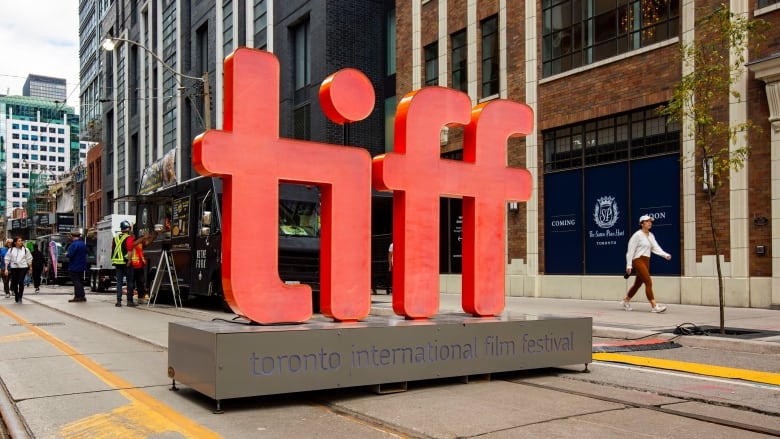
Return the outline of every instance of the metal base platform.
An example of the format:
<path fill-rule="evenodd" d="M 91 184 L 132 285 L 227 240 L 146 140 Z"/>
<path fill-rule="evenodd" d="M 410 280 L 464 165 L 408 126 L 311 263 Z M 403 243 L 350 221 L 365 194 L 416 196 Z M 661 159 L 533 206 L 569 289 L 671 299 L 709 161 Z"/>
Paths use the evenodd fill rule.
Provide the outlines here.
<path fill-rule="evenodd" d="M 373 316 L 359 323 L 339 323 L 322 320 L 313 320 L 304 324 L 263 326 L 230 323 L 223 321 L 183 323 L 169 323 L 169 377 L 216 400 L 336 388 L 387 384 L 438 378 L 465 376 L 588 363 L 592 361 L 592 319 L 524 316 L 502 316 L 494 318 L 476 318 L 461 314 L 441 314 L 430 320 L 416 321 L 395 317 Z"/>

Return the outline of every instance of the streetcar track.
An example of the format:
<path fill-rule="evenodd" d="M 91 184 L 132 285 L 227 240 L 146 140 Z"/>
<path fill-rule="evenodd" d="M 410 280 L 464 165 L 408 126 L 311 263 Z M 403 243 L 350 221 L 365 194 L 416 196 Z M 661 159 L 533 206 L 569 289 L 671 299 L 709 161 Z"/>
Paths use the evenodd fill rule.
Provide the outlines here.
<path fill-rule="evenodd" d="M 780 436 L 780 430 L 702 415 L 682 411 L 660 406 L 644 404 L 624 399 L 569 389 L 564 389 L 555 386 L 508 379 L 502 380 L 519 385 L 523 385 L 540 389 L 584 397 L 612 403 L 624 405 L 630 407 L 651 410 L 657 412 L 700 421 L 741 430 L 776 436 Z M 713 405 L 711 401 L 669 394 L 656 393 L 661 396 L 672 397 L 683 401 L 674 403 L 663 403 L 664 406 L 693 402 L 698 402 Z M 733 405 L 723 405 L 727 407 L 762 414 L 752 409 Z M 603 386 L 607 385 L 603 383 L 585 380 L 577 380 Z M 619 386 L 612 386 L 627 390 L 638 390 L 629 387 Z M 776 415 L 768 413 L 762 413 L 768 415 Z"/>

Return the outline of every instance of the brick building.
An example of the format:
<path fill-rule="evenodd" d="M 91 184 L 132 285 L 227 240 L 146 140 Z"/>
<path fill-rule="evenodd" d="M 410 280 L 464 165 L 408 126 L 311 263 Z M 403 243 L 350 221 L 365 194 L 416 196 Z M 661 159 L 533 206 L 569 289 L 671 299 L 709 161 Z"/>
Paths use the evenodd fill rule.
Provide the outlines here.
<path fill-rule="evenodd" d="M 475 104 L 498 98 L 523 102 L 534 108 L 536 131 L 522 140 L 509 139 L 508 165 L 528 168 L 536 180 L 530 201 L 507 207 L 508 228 L 507 253 L 507 295 L 618 300 L 628 287 L 623 277 L 627 240 L 636 229 L 638 216 L 648 214 L 655 218 L 653 232 L 664 249 L 674 256 L 669 262 L 655 257 L 652 264 L 656 294 L 659 302 L 718 305 L 717 276 L 700 161 L 687 128 L 670 122 L 657 110 L 669 101 L 685 67 L 679 56 L 679 44 L 701 37 L 694 23 L 703 12 L 713 10 L 718 2 L 678 2 L 674 0 L 618 2 L 555 0 L 524 2 L 513 0 L 416 0 L 396 2 L 397 38 L 397 97 L 429 84 L 464 90 Z M 774 87 L 780 82 L 780 57 L 773 56 L 780 44 L 780 5 L 770 0 L 731 2 L 732 11 L 767 20 L 772 27 L 759 53 L 751 53 L 747 71 L 738 85 L 744 99 L 724 104 L 724 116 L 735 122 L 750 120 L 764 128 L 746 139 L 753 153 L 744 169 L 732 173 L 715 206 L 726 287 L 727 306 L 780 307 L 780 252 L 773 253 L 773 244 L 780 243 L 780 155 L 775 144 L 780 140 L 769 120 L 777 120 L 780 104 Z M 458 250 L 449 227 L 442 226 L 442 289 L 456 293 L 460 288 L 459 266 L 452 262 Z M 442 157 L 458 159 L 463 133 L 457 128 L 442 129 Z M 442 223 L 457 223 L 459 201 L 449 200 L 442 202 Z"/>

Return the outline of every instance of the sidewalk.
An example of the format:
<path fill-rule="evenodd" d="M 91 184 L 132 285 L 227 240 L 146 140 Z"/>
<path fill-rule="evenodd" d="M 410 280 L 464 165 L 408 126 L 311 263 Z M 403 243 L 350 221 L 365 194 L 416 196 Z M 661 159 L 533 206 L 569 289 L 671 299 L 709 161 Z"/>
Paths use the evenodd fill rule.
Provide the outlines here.
<path fill-rule="evenodd" d="M 671 304 L 665 314 L 650 313 L 648 304 L 642 300 L 632 301 L 633 311 L 626 312 L 617 301 L 604 301 L 519 297 L 506 297 L 506 313 L 513 316 L 522 315 L 531 318 L 544 316 L 593 317 L 593 338 L 639 339 L 644 337 L 667 338 L 677 337 L 671 332 L 680 324 L 691 324 L 701 327 L 719 327 L 719 308 L 715 307 Z M 72 286 L 44 287 L 40 294 L 25 292 L 25 300 L 38 303 L 115 330 L 162 347 L 168 347 L 168 323 L 219 318 L 229 320 L 236 317 L 231 313 L 185 307 L 181 308 L 158 304 L 152 307 L 142 305 L 135 309 L 114 307 L 115 293 L 87 293 L 88 303 L 68 303 L 68 299 L 72 297 Z M 677 341 L 685 345 L 755 353 L 780 353 L 780 311 L 748 308 L 725 308 L 725 327 L 753 332 L 752 334 L 723 336 L 718 334 L 678 337 Z M 371 295 L 373 315 L 393 316 L 391 295 Z M 453 294 L 440 294 L 440 313 L 462 313 L 460 304 L 461 296 Z"/>
<path fill-rule="evenodd" d="M 625 311 L 619 301 L 622 297 L 609 301 L 521 297 L 506 297 L 505 312 L 511 315 L 546 316 L 593 317 L 593 337 L 636 339 L 651 336 L 658 338 L 678 337 L 672 331 L 679 325 L 689 323 L 701 327 L 719 328 L 719 307 L 667 304 L 668 310 L 663 313 L 651 313 L 649 303 L 637 297 L 632 303 L 633 311 Z M 721 336 L 715 333 L 708 336 L 682 336 L 676 340 L 686 345 L 756 353 L 780 353 L 780 311 L 774 310 L 747 308 L 725 308 L 725 327 L 756 332 L 739 336 Z M 461 296 L 453 294 L 440 294 L 440 309 L 442 313 L 461 312 Z M 372 313 L 392 313 L 391 296 L 382 294 L 372 296 Z"/>

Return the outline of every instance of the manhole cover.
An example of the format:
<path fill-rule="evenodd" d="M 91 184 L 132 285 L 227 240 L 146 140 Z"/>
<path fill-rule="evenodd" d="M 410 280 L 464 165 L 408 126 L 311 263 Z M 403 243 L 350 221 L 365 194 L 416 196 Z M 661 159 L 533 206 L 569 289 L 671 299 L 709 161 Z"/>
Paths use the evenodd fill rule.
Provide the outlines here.
<path fill-rule="evenodd" d="M 57 326 L 64 325 L 64 323 L 62 322 L 32 322 L 25 324 L 25 325 L 17 323 L 11 324 L 11 326 L 27 326 L 27 325 L 40 327 L 41 326 Z"/>

